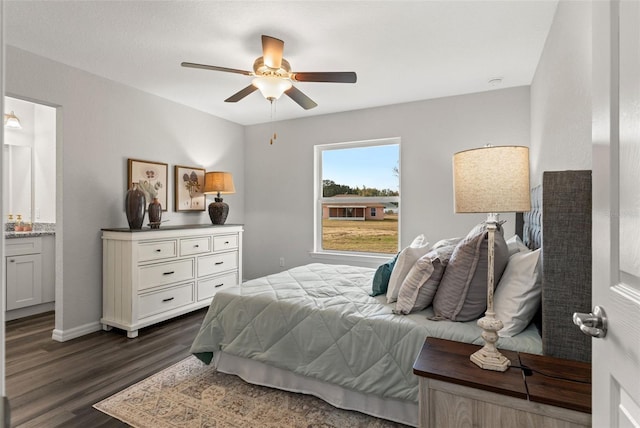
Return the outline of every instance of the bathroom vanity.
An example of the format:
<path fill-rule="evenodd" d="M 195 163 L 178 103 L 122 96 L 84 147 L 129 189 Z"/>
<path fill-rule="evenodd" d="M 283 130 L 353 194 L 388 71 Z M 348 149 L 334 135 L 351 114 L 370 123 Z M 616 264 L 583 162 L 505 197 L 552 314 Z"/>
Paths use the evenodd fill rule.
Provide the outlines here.
<path fill-rule="evenodd" d="M 10 320 L 54 310 L 55 290 L 55 234 L 51 231 L 17 232 L 5 232 L 5 262 L 6 284 L 6 320 Z"/>

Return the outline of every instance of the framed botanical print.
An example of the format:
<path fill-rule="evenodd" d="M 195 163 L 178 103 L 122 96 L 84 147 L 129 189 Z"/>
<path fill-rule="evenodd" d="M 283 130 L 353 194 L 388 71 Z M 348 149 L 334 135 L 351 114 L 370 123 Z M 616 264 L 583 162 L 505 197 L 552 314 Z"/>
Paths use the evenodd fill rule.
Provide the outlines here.
<path fill-rule="evenodd" d="M 168 195 L 167 191 L 168 171 L 168 164 L 164 163 L 155 162 L 136 159 L 128 159 L 128 165 L 127 188 L 131 188 L 133 183 L 138 183 L 148 197 L 147 206 L 155 196 L 157 197 L 164 211 L 168 210 Z"/>
<path fill-rule="evenodd" d="M 203 192 L 204 186 L 205 169 L 201 168 L 176 165 L 174 168 L 175 172 L 175 178 L 174 207 L 175 211 L 205 211 L 206 207 L 206 200 Z"/>

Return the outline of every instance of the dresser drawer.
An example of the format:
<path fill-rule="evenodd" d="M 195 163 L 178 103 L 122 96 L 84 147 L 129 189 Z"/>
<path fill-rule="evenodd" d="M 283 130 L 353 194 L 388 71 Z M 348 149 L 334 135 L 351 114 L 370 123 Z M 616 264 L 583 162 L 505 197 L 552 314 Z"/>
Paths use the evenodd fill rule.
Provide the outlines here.
<path fill-rule="evenodd" d="M 238 251 L 232 251 L 230 252 L 215 254 L 207 256 L 202 256 L 198 258 L 198 277 L 201 277 L 218 273 L 238 268 Z"/>
<path fill-rule="evenodd" d="M 138 245 L 138 261 L 141 262 L 165 259 L 175 257 L 177 256 L 177 240 L 167 240 L 163 241 L 143 242 Z"/>
<path fill-rule="evenodd" d="M 219 251 L 229 249 L 233 249 L 238 248 L 239 243 L 238 242 L 238 234 L 232 234 L 230 235 L 214 236 L 214 251 Z"/>
<path fill-rule="evenodd" d="M 200 301 L 214 296 L 218 291 L 238 285 L 238 277 L 237 272 L 232 272 L 227 274 L 207 278 L 199 280 L 197 284 L 197 300 Z"/>
<path fill-rule="evenodd" d="M 194 265 L 193 258 L 175 261 L 141 267 L 139 269 L 139 291 L 160 285 L 183 281 L 195 278 Z"/>
<path fill-rule="evenodd" d="M 181 285 L 160 291 L 146 294 L 139 296 L 139 317 L 141 318 L 168 311 L 172 309 L 192 303 L 194 301 L 193 297 L 193 282 Z"/>
<path fill-rule="evenodd" d="M 210 253 L 212 248 L 212 241 L 211 236 L 201 236 L 203 237 L 198 237 L 180 240 L 180 255 L 183 256 L 194 255 L 199 254 Z"/>

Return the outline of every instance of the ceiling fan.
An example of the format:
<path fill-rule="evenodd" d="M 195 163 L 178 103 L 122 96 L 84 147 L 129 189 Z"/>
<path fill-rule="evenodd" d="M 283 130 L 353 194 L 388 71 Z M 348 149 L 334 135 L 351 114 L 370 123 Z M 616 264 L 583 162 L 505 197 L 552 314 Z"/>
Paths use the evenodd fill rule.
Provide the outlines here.
<path fill-rule="evenodd" d="M 277 99 L 284 93 L 306 110 L 318 106 L 314 101 L 294 86 L 292 82 L 319 82 L 342 83 L 355 83 L 357 79 L 356 72 L 292 72 L 289 62 L 283 58 L 284 41 L 270 36 L 262 35 L 262 42 L 263 56 L 256 59 L 253 65 L 253 71 L 249 71 L 223 67 L 185 62 L 180 63 L 183 67 L 196 68 L 241 74 L 254 77 L 251 84 L 226 99 L 225 102 L 237 102 L 259 89 L 265 98 L 272 102 Z"/>

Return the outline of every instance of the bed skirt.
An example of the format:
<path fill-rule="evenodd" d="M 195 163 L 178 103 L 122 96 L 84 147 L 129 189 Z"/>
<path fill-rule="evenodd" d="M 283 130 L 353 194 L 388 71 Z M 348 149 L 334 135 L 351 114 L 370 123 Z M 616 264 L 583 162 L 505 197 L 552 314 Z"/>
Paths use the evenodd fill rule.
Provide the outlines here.
<path fill-rule="evenodd" d="M 356 411 L 384 419 L 412 426 L 418 426 L 418 403 L 369 395 L 337 386 L 320 380 L 307 377 L 246 358 L 234 356 L 223 352 L 215 352 L 213 363 L 217 370 L 224 373 L 236 375 L 250 383 L 279 389 L 297 393 L 301 393 L 315 396 L 338 408 Z"/>

